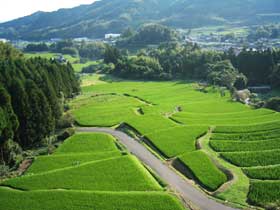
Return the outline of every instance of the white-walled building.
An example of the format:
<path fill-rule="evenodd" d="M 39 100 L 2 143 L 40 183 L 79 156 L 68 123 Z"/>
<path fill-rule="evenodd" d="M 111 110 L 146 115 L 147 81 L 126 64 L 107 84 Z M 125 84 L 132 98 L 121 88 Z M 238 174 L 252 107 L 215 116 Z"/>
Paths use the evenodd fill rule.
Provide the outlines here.
<path fill-rule="evenodd" d="M 121 34 L 115 34 L 111 33 L 109 34 L 105 34 L 105 39 L 115 39 L 121 36 Z"/>

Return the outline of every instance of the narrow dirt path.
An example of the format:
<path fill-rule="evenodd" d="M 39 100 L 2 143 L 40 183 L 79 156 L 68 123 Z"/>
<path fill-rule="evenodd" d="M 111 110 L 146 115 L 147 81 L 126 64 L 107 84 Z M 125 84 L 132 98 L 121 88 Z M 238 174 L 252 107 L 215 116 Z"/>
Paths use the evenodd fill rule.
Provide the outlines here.
<path fill-rule="evenodd" d="M 124 145 L 125 145 L 128 150 L 142 161 L 152 169 L 175 191 L 181 195 L 183 199 L 190 203 L 199 209 L 204 210 L 236 210 L 235 208 L 229 207 L 222 204 L 210 198 L 202 192 L 200 191 L 191 184 L 187 182 L 179 175 L 169 167 L 156 157 L 144 146 L 126 134 L 120 131 L 115 130 L 111 128 L 104 128 L 86 127 L 80 128 L 80 127 L 76 129 L 79 132 L 101 132 L 105 133 L 110 134 L 116 138 Z"/>

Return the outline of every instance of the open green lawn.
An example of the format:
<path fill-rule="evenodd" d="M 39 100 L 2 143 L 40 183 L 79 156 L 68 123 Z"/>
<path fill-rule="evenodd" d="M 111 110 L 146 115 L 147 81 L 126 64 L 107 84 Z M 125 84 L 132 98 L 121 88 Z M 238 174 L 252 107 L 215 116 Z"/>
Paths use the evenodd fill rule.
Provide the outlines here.
<path fill-rule="evenodd" d="M 245 167 L 267 166 L 280 164 L 279 154 L 280 124 L 280 114 L 266 109 L 255 110 L 250 107 L 230 100 L 229 94 L 222 98 L 217 88 L 208 88 L 206 94 L 197 90 L 197 84 L 183 81 L 160 82 L 128 81 L 96 75 L 85 77 L 83 85 L 83 94 L 71 103 L 71 112 L 79 124 L 86 126 L 111 126 L 126 123 L 142 136 L 146 138 L 146 142 L 166 159 L 180 157 L 189 154 L 195 154 L 198 148 L 197 139 L 208 131 L 210 126 L 215 128 L 209 142 L 215 152 L 208 152 L 203 155 L 193 155 L 194 160 L 185 159 L 186 168 L 190 170 L 203 185 L 211 189 L 216 189 L 226 181 L 225 174 L 218 169 L 215 162 L 209 161 L 209 156 L 215 157 L 221 152 L 221 157 L 238 166 Z M 219 193 L 218 197 L 226 200 L 244 205 L 249 189 L 249 182 L 242 169 L 230 164 L 225 164 L 228 169 L 233 168 L 240 178 L 224 191 L 229 193 Z M 206 180 L 205 177 L 216 177 L 216 181 Z M 243 196 L 236 200 L 237 195 Z"/>

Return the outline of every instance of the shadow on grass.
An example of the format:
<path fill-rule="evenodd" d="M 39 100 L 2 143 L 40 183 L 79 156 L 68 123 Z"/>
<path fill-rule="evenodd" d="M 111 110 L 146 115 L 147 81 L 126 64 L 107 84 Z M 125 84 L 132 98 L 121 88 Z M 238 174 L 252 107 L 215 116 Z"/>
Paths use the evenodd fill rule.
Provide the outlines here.
<path fill-rule="evenodd" d="M 120 82 L 125 81 L 124 79 L 111 75 L 106 74 L 104 75 L 103 75 L 98 79 L 104 82 L 111 83 L 116 82 Z"/>

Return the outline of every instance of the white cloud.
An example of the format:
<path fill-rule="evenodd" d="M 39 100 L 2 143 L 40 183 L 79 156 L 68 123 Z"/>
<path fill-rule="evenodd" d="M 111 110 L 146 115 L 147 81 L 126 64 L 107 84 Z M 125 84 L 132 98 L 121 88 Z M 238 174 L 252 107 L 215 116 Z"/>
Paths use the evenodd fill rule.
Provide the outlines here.
<path fill-rule="evenodd" d="M 90 4 L 94 2 L 96 0 L 1 0 L 0 3 L 0 22 L 11 20 L 20 17 L 24 16 L 29 15 L 37 11 L 54 11 L 60 8 L 69 8 L 77 6 L 81 4 Z"/>

